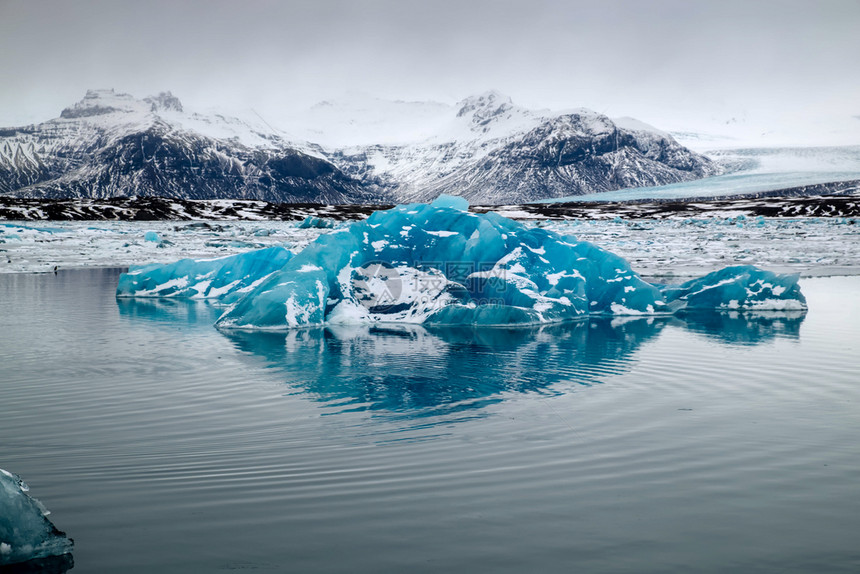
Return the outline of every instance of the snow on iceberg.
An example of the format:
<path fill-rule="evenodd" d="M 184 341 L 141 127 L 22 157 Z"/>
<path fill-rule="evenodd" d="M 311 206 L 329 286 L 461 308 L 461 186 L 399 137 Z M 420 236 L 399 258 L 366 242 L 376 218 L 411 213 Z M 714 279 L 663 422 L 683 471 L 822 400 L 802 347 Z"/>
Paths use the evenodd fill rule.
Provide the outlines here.
<path fill-rule="evenodd" d="M 590 315 L 657 315 L 689 309 L 802 309 L 806 307 L 795 276 L 778 275 L 749 266 L 731 267 L 678 286 L 657 286 L 644 281 L 623 258 L 587 242 L 539 228 L 528 227 L 494 213 L 469 213 L 467 201 L 444 195 L 431 204 L 411 204 L 373 213 L 369 218 L 320 237 L 297 254 L 275 265 L 261 266 L 257 276 L 246 275 L 245 262 L 264 259 L 263 249 L 223 259 L 216 270 L 201 261 L 173 266 L 134 268 L 120 279 L 118 296 L 165 296 L 200 297 L 197 285 L 209 281 L 222 286 L 230 283 L 220 277 L 241 266 L 245 282 L 241 293 L 234 291 L 222 302 L 233 303 L 215 324 L 223 328 L 276 330 L 323 324 L 397 322 L 445 325 L 516 325 L 560 322 Z"/>
<path fill-rule="evenodd" d="M 0 566 L 71 553 L 73 546 L 73 541 L 55 527 L 46 516 L 50 514 L 41 503 L 27 494 L 29 487 L 17 476 L 0 468 Z"/>

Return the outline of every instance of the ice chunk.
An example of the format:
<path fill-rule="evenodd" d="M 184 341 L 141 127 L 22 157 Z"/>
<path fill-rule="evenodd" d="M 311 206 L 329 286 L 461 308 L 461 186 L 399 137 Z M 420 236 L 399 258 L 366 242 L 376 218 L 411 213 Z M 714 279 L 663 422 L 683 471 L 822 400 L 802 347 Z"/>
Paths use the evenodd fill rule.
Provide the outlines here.
<path fill-rule="evenodd" d="M 484 214 L 470 213 L 464 199 L 444 195 L 429 205 L 411 204 L 373 213 L 368 219 L 319 237 L 296 255 L 248 269 L 241 265 L 276 255 L 262 250 L 209 263 L 200 261 L 133 269 L 119 281 L 118 296 L 221 297 L 224 302 L 235 302 L 216 323 L 221 328 L 275 330 L 323 324 L 398 322 L 443 325 L 512 325 L 554 323 L 591 315 L 665 315 L 684 309 L 804 309 L 805 303 L 794 276 L 780 276 L 752 267 L 733 267 L 678 286 L 657 286 L 644 281 L 623 258 L 592 244 L 542 228 L 528 227 L 492 212 Z"/>
<path fill-rule="evenodd" d="M 806 302 L 798 284 L 799 275 L 778 275 L 749 265 L 728 267 L 674 287 L 667 287 L 663 290 L 670 305 L 682 304 L 685 309 L 707 309 L 730 310 L 734 309 L 753 310 L 801 310 L 806 308 Z"/>
<path fill-rule="evenodd" d="M 333 220 L 313 216 L 309 215 L 297 226 L 301 229 L 317 228 L 322 229 L 329 228 L 333 228 L 335 224 Z"/>
<path fill-rule="evenodd" d="M 51 556 L 58 556 L 71 553 L 73 546 L 73 541 L 55 527 L 45 516 L 49 513 L 39 501 L 28 496 L 29 487 L 17 476 L 0 468 L 0 566 L 28 561 Z"/>
<path fill-rule="evenodd" d="M 210 260 L 185 259 L 166 265 L 155 264 L 130 267 L 129 271 L 120 276 L 116 297 L 159 297 L 216 299 L 226 304 L 237 299 L 266 276 L 282 268 L 292 256 L 290 250 L 277 246 Z"/>
<path fill-rule="evenodd" d="M 156 243 L 161 241 L 161 239 L 157 232 L 153 231 L 147 231 L 144 235 L 144 240 L 150 242 L 156 242 Z"/>

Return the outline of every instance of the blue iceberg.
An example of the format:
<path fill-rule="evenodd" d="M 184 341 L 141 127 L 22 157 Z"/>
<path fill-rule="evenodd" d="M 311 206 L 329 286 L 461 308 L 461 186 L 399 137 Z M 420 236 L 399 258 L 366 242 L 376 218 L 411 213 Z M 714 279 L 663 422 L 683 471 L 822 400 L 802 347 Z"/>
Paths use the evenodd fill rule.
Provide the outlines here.
<path fill-rule="evenodd" d="M 797 275 L 779 275 L 748 265 L 727 267 L 700 278 L 689 281 L 677 286 L 664 286 L 663 291 L 669 304 L 682 303 L 683 308 L 689 310 L 756 310 L 793 311 L 805 309 L 805 299 L 799 288 Z"/>
<path fill-rule="evenodd" d="M 73 546 L 73 541 L 55 527 L 46 516 L 48 512 L 40 502 L 27 494 L 29 487 L 17 476 L 0 468 L 0 566 L 55 556 L 59 556 L 71 553 Z"/>
<path fill-rule="evenodd" d="M 214 299 L 224 303 L 230 303 L 254 288 L 264 277 L 282 268 L 293 255 L 284 247 L 276 246 L 236 255 L 206 260 L 185 259 L 165 265 L 157 264 L 130 267 L 128 272 L 121 275 L 117 290 L 117 297 L 168 297 L 182 299 Z"/>
<path fill-rule="evenodd" d="M 431 204 L 411 204 L 373 213 L 369 218 L 319 237 L 297 254 L 264 266 L 265 249 L 215 261 L 216 268 L 200 261 L 134 268 L 120 279 L 118 296 L 212 297 L 231 305 L 215 324 L 224 329 L 278 330 L 315 325 L 390 322 L 436 325 L 517 325 L 555 323 L 596 315 L 655 315 L 676 313 L 685 309 L 805 309 L 805 301 L 797 285 L 797 275 L 779 275 L 750 266 L 731 267 L 676 286 L 654 285 L 643 280 L 623 258 L 589 243 L 539 228 L 530 228 L 492 212 L 484 214 L 469 213 L 466 200 L 444 195 Z M 242 275 L 241 288 L 220 292 Z M 196 286 L 209 282 L 223 287 L 202 291 Z"/>
<path fill-rule="evenodd" d="M 332 228 L 335 226 L 335 222 L 329 219 L 316 217 L 309 215 L 296 227 L 303 229 L 316 228 L 321 229 Z"/>

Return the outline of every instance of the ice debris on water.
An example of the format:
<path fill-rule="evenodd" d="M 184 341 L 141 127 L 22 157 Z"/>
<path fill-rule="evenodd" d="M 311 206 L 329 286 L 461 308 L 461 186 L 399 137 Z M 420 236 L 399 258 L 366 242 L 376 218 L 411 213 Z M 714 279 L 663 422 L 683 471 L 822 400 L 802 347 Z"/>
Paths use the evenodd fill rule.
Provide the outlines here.
<path fill-rule="evenodd" d="M 73 541 L 55 527 L 46 516 L 50 514 L 41 503 L 27 494 L 29 487 L 16 475 L 0 468 L 0 566 L 71 553 L 73 546 Z"/>
<path fill-rule="evenodd" d="M 272 250 L 258 250 L 210 262 L 185 260 L 171 265 L 136 267 L 120 278 L 118 296 L 211 297 L 231 305 L 216 323 L 220 328 L 279 329 L 325 324 L 392 322 L 458 325 L 515 325 L 559 322 L 591 315 L 650 315 L 675 313 L 687 309 L 788 309 L 805 310 L 805 300 L 797 284 L 798 275 L 779 275 L 750 266 L 733 266 L 673 287 L 646 283 L 622 257 L 583 241 L 538 227 L 528 227 L 495 213 L 468 213 L 468 203 L 460 197 L 442 196 L 431 204 L 401 205 L 320 237 L 292 257 Z"/>

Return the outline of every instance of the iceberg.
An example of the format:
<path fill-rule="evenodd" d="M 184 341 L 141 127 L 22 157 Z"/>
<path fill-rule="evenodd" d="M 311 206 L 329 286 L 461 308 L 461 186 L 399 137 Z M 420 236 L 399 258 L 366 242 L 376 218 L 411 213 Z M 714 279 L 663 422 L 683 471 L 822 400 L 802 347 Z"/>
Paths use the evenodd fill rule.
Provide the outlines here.
<path fill-rule="evenodd" d="M 591 316 L 648 315 L 674 314 L 686 309 L 805 309 L 805 300 L 797 285 L 798 275 L 779 275 L 750 266 L 734 266 L 676 286 L 654 285 L 642 279 L 624 258 L 587 242 L 538 227 L 528 227 L 495 213 L 471 213 L 463 198 L 442 196 L 431 204 L 400 205 L 323 235 L 292 257 L 281 253 L 279 261 L 263 262 L 275 254 L 260 250 L 213 261 L 185 261 L 169 265 L 134 268 L 120 278 L 117 294 L 122 297 L 209 297 L 230 305 L 215 324 L 226 329 L 279 330 L 326 324 L 408 323 L 434 325 L 521 325 L 555 323 Z"/>
<path fill-rule="evenodd" d="M 317 228 L 321 229 L 332 228 L 336 225 L 333 220 L 308 215 L 297 227 L 301 229 Z"/>
<path fill-rule="evenodd" d="M 690 310 L 756 310 L 799 311 L 805 309 L 805 299 L 800 290 L 797 280 L 797 275 L 779 275 L 748 265 L 727 267 L 700 278 L 689 281 L 678 286 L 667 286 L 663 290 L 668 303 L 683 302 L 683 308 Z"/>
<path fill-rule="evenodd" d="M 46 516 L 50 514 L 41 503 L 27 494 L 29 487 L 16 475 L 0 468 L 0 566 L 19 563 L 54 556 L 59 556 L 71 553 L 73 546 L 73 541 L 55 527 Z"/>
<path fill-rule="evenodd" d="M 293 254 L 284 247 L 277 246 L 220 258 L 204 260 L 185 259 L 165 265 L 157 264 L 130 267 L 128 272 L 121 275 L 117 289 L 117 297 L 168 297 L 180 299 L 213 299 L 228 303 L 238 298 L 251 289 L 266 276 L 283 267 Z"/>

